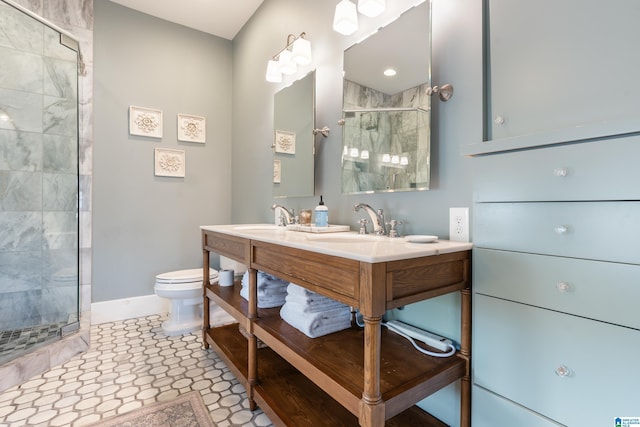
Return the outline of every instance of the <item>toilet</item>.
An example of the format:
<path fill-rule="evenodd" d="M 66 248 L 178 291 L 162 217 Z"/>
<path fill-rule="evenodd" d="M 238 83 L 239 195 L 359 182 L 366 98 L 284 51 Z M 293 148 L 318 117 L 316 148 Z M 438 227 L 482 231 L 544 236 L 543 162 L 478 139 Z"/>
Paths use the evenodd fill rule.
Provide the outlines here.
<path fill-rule="evenodd" d="M 196 331 L 202 329 L 202 308 L 203 298 L 202 283 L 203 279 L 202 268 L 164 273 L 157 275 L 154 288 L 155 294 L 160 297 L 170 299 L 170 310 L 168 319 L 162 323 L 163 332 L 168 336 L 179 335 Z M 210 269 L 210 280 L 213 284 L 218 278 L 218 271 Z"/>

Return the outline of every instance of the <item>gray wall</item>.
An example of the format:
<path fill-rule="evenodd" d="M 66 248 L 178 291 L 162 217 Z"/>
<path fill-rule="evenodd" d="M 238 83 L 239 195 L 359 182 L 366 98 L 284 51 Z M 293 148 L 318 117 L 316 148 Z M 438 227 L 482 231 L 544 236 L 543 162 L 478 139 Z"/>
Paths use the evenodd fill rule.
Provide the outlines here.
<path fill-rule="evenodd" d="M 93 302 L 97 302 L 153 294 L 154 276 L 163 272 L 202 266 L 199 225 L 230 222 L 232 45 L 229 41 L 148 16 L 106 1 L 96 1 L 95 6 L 95 109 L 93 253 Z M 160 139 L 128 135 L 128 109 L 130 104 L 164 110 L 164 136 Z M 154 177 L 154 151 L 155 147 L 186 150 L 186 176 L 182 178 Z M 177 142 L 176 113 L 186 113 L 207 117 L 207 144 Z"/>
<path fill-rule="evenodd" d="M 358 216 L 352 212 L 353 203 L 364 202 L 385 210 L 388 219 L 398 219 L 407 222 L 400 230 L 403 234 L 434 234 L 448 238 L 448 209 L 453 206 L 472 206 L 470 159 L 460 156 L 461 146 L 482 140 L 482 2 L 478 0 L 433 0 L 433 79 L 435 84 L 453 83 L 456 95 L 447 103 L 433 102 L 432 160 L 431 191 L 368 195 L 342 195 L 340 190 L 341 130 L 337 123 L 341 116 L 342 98 L 342 51 L 382 24 L 419 1 L 399 0 L 387 2 L 389 13 L 385 18 L 371 19 L 360 16 L 360 30 L 348 38 L 334 32 L 331 27 L 335 2 L 311 0 L 267 0 L 234 40 L 233 121 L 233 198 L 232 220 L 237 223 L 272 222 L 272 155 L 270 147 L 272 136 L 273 94 L 291 81 L 286 78 L 282 84 L 267 83 L 265 79 L 266 61 L 284 46 L 287 34 L 305 31 L 312 44 L 314 62 L 308 67 L 317 69 L 316 123 L 318 127 L 329 125 L 331 132 L 328 138 L 317 137 L 316 194 L 322 194 L 329 209 L 330 223 L 347 224 L 356 229 Z M 459 299 L 455 294 L 410 306 L 393 315 L 459 340 Z M 459 392 L 456 384 L 436 394 L 422 403 L 435 415 L 452 425 L 459 424 Z M 281 199 L 277 201 L 295 209 L 314 208 L 318 198 Z M 411 40 L 407 40 L 406 48 L 411 49 Z"/>

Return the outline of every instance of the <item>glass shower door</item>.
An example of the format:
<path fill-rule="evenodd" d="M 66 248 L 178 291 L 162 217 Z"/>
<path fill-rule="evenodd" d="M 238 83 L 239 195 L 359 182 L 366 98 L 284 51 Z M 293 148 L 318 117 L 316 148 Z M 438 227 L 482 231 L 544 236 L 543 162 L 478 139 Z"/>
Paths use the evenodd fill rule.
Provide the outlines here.
<path fill-rule="evenodd" d="M 79 321 L 78 132 L 78 43 L 42 21 L 0 0 L 0 63 L 0 193 L 0 364 L 10 360 L 78 328 Z"/>

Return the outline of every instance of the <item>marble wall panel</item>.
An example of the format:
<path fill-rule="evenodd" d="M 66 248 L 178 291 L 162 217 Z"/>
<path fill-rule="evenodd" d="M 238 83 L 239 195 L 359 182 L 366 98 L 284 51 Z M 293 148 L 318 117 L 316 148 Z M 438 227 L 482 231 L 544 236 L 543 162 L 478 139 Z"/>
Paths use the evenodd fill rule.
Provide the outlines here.
<path fill-rule="evenodd" d="M 91 29 L 93 28 L 93 0 L 67 0 L 63 1 L 44 1 L 43 16 L 47 19 L 60 24 L 62 28 L 77 27 Z"/>
<path fill-rule="evenodd" d="M 11 130 L 0 129 L 0 170 L 7 171 L 42 171 L 42 159 L 43 155 L 42 150 L 42 135 L 28 132 L 19 132 Z"/>
<path fill-rule="evenodd" d="M 42 182 L 42 192 L 43 190 L 42 207 L 43 211 L 62 211 L 75 212 L 77 205 L 77 175 L 43 173 Z"/>
<path fill-rule="evenodd" d="M 0 88 L 0 125 L 0 129 L 6 129 L 42 133 L 43 127 L 42 94 L 38 94 Z"/>
<path fill-rule="evenodd" d="M 7 89 L 12 89 L 25 92 L 38 93 L 42 93 L 43 83 L 42 71 L 43 63 L 43 58 L 39 55 L 9 48 L 0 47 L 0 56 L 2 59 L 2 67 L 0 67 L 0 87 Z"/>
<path fill-rule="evenodd" d="M 43 132 L 45 133 L 61 135 L 76 136 L 78 124 L 77 101 L 74 99 L 54 97 L 45 95 L 43 109 Z"/>
<path fill-rule="evenodd" d="M 32 251 L 34 252 L 0 252 L 0 293 L 2 296 L 0 302 L 5 299 L 5 294 L 16 292 L 22 292 L 35 290 L 39 290 L 42 285 L 42 277 L 40 265 L 42 257 L 40 252 Z"/>
<path fill-rule="evenodd" d="M 0 46 L 9 47 L 23 51 L 41 54 L 43 51 L 43 28 L 41 24 L 14 8 L 0 1 L 0 28 L 3 28 L 0 32 Z"/>
<path fill-rule="evenodd" d="M 77 84 L 77 64 L 70 61 L 52 58 L 44 58 L 44 93 L 51 96 L 72 99 L 74 103 L 74 110 L 78 109 L 75 105 L 77 98 L 78 85 Z"/>
<path fill-rule="evenodd" d="M 19 252 L 40 250 L 42 246 L 42 212 L 0 212 L 0 230 L 4 230 L 0 235 L 0 253 L 5 252 Z"/>
<path fill-rule="evenodd" d="M 71 285 L 67 281 L 66 286 L 49 287 L 42 290 L 42 305 L 40 310 L 42 323 L 48 324 L 53 323 L 66 323 L 71 318 L 77 319 L 79 295 L 79 289 L 76 283 Z"/>
<path fill-rule="evenodd" d="M 77 163 L 77 140 L 75 136 L 45 134 L 42 138 L 42 167 L 44 172 L 72 174 L 77 173 L 78 164 Z"/>
<path fill-rule="evenodd" d="M 38 172 L 6 171 L 0 171 L 0 211 L 38 211 L 42 210 L 42 173 Z"/>
<path fill-rule="evenodd" d="M 41 310 L 42 290 L 31 290 L 29 291 L 7 292 L 2 294 L 0 301 L 0 324 L 3 330 L 7 330 L 30 327 L 40 324 L 41 318 Z"/>
<path fill-rule="evenodd" d="M 46 211 L 42 213 L 42 250 L 48 250 L 78 248 L 77 222 L 76 212 L 48 212 Z"/>

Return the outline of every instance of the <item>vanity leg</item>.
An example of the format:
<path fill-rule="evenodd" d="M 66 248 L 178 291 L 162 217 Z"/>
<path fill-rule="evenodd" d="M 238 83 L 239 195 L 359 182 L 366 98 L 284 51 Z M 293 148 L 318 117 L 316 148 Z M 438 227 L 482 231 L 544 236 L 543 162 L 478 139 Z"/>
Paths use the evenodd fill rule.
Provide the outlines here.
<path fill-rule="evenodd" d="M 203 299 L 203 320 L 202 331 L 203 349 L 209 349 L 209 344 L 207 340 L 207 331 L 210 325 L 209 311 L 210 309 L 210 303 L 209 299 L 206 295 L 206 284 L 210 284 L 209 269 L 209 250 L 203 250 L 203 281 L 202 285 Z"/>
<path fill-rule="evenodd" d="M 470 377 L 471 339 L 471 290 L 468 288 L 461 291 L 461 323 L 462 327 L 461 336 L 461 348 L 460 353 L 465 359 L 467 363 L 465 376 L 461 380 L 461 386 L 460 427 L 471 427 L 471 381 Z"/>
<path fill-rule="evenodd" d="M 257 270 L 249 267 L 249 294 L 247 331 L 249 335 L 248 342 L 248 379 L 247 377 L 248 386 L 246 391 L 249 402 L 249 407 L 253 412 L 257 407 L 254 398 L 254 389 L 257 384 L 258 379 L 257 338 L 254 334 L 254 330 L 253 325 L 258 316 L 257 301 Z"/>
<path fill-rule="evenodd" d="M 380 376 L 381 344 L 381 317 L 367 317 L 363 317 L 364 323 L 364 388 L 360 411 L 359 424 L 364 427 L 382 427 L 385 423 L 385 409 L 380 390 Z"/>

